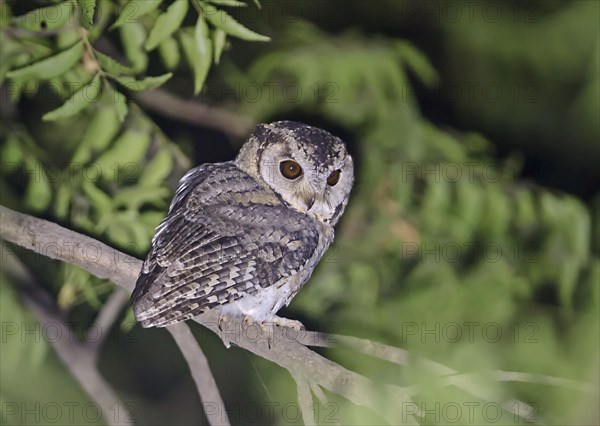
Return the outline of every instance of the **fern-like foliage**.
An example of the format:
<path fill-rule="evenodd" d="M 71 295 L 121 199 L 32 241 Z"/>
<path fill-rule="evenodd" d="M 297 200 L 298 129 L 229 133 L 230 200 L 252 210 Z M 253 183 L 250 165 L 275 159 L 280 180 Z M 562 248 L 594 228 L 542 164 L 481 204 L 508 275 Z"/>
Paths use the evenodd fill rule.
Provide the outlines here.
<path fill-rule="evenodd" d="M 480 134 L 441 129 L 421 116 L 414 81 L 427 87 L 437 83 L 437 72 L 418 50 L 403 40 L 367 37 L 355 32 L 331 36 L 309 24 L 299 23 L 269 52 L 253 61 L 245 77 L 231 68 L 226 80 L 247 85 L 282 88 L 292 84 L 302 89 L 304 96 L 278 96 L 241 100 L 240 109 L 266 120 L 287 115 L 318 117 L 348 131 L 357 154 L 357 179 L 349 208 L 343 220 L 335 244 L 325 256 L 314 277 L 291 305 L 324 328 L 386 340 L 466 370 L 502 368 L 564 375 L 583 380 L 596 352 L 585 355 L 566 354 L 551 343 L 583 328 L 593 335 L 599 327 L 589 314 L 598 310 L 600 259 L 592 250 L 591 213 L 580 200 L 529 183 L 521 178 L 521 158 L 515 154 L 501 160 L 495 158 L 493 144 Z M 569 390 L 556 391 L 555 397 L 540 398 L 531 388 L 521 392 L 550 418 L 567 420 L 574 412 L 558 401 L 569 396 Z M 444 400 L 462 404 L 474 399 L 427 382 L 420 394 L 425 408 Z M 413 374 L 369 366 L 371 374 L 400 383 L 428 372 L 416 365 Z M 373 414 L 345 407 L 365 423 L 374 422 Z M 486 382 L 499 396 L 517 389 Z M 489 422 L 481 413 L 473 419 L 462 416 L 460 421 Z M 341 362 L 357 362 L 341 351 L 335 353 Z M 509 424 L 515 419 L 500 408 L 499 416 Z M 540 358 L 546 359 L 546 369 L 532 365 Z M 556 312 L 557 324 L 549 320 L 548 311 Z M 586 344 L 569 340 L 581 350 Z M 566 355 L 577 362 L 562 362 Z"/>
<path fill-rule="evenodd" d="M 167 82 L 180 67 L 193 76 L 189 89 L 195 93 L 200 91 L 212 65 L 218 63 L 230 37 L 251 41 L 267 41 L 268 37 L 256 33 L 238 23 L 223 7 L 247 7 L 248 3 L 211 0 L 178 0 L 171 2 L 158 0 L 67 0 L 40 5 L 35 2 L 1 2 L 0 7 L 2 47 L 0 51 L 0 84 L 4 83 L 3 97 L 13 104 L 23 101 L 45 106 L 41 118 L 43 122 L 28 126 L 8 119 L 1 127 L 2 145 L 2 202 L 38 214 L 46 214 L 75 228 L 105 239 L 120 248 L 140 256 L 147 251 L 155 228 L 163 217 L 177 179 L 191 164 L 178 148 L 130 98 L 131 94 L 156 88 Z M 64 309 L 81 301 L 100 307 L 98 295 L 107 290 L 87 273 L 62 264 L 59 301 Z M 155 50 L 166 72 L 159 75 L 148 75 L 148 63 Z M 107 53 L 99 48 L 108 44 L 120 46 Z"/>

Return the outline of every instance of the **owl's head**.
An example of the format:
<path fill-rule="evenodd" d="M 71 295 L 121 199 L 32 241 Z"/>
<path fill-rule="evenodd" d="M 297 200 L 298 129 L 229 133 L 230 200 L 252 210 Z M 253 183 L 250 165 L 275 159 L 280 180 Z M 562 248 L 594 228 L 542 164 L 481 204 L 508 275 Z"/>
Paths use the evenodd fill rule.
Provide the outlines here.
<path fill-rule="evenodd" d="M 345 209 L 353 183 L 353 162 L 342 140 L 321 129 L 290 121 L 282 121 L 269 124 L 260 124 L 244 145 L 235 161 L 239 168 L 256 177 L 261 179 L 291 207 L 322 222 L 335 225 Z"/>

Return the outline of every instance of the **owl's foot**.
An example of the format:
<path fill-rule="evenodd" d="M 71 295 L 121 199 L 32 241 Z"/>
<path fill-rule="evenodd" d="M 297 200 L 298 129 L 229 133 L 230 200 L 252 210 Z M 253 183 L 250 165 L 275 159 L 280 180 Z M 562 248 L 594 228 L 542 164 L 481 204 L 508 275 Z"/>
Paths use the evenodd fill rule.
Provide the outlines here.
<path fill-rule="evenodd" d="M 253 317 L 249 315 L 245 315 L 242 322 L 245 327 L 253 326 L 255 324 L 260 327 L 261 330 L 266 333 L 267 338 L 266 338 L 269 349 L 271 348 L 272 336 L 272 329 L 270 321 L 258 321 Z"/>
<path fill-rule="evenodd" d="M 301 331 L 305 330 L 305 327 L 300 321 L 294 320 L 289 319 L 277 316 L 273 316 L 273 317 L 270 322 L 281 327 L 286 327 L 291 328 L 297 331 Z"/>
<path fill-rule="evenodd" d="M 219 316 L 217 323 L 218 328 L 220 332 L 219 336 L 223 342 L 224 345 L 228 350 L 231 346 L 231 342 L 225 337 L 225 333 L 224 333 L 226 329 L 227 316 L 220 313 Z"/>

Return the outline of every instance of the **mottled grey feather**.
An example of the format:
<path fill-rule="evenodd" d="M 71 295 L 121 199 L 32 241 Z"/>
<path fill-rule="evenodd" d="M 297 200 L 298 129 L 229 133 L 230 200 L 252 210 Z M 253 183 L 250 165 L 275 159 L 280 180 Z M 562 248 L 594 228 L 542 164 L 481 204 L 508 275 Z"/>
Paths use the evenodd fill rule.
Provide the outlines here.
<path fill-rule="evenodd" d="M 162 326 L 192 318 L 208 309 L 235 301 L 241 297 L 254 294 L 260 289 L 273 285 L 305 268 L 319 246 L 320 227 L 316 220 L 288 208 L 276 193 L 241 170 L 232 162 L 218 164 L 206 164 L 190 171 L 183 179 L 166 217 L 159 227 L 153 241 L 152 249 L 145 261 L 132 298 L 136 318 L 145 326 Z"/>

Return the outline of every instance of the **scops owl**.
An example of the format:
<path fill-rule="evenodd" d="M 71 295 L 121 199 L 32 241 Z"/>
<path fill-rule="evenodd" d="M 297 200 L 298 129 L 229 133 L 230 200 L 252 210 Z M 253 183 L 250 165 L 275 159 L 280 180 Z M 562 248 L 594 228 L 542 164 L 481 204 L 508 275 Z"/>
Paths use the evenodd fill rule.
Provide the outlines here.
<path fill-rule="evenodd" d="M 285 323 L 291 321 L 275 316 L 279 309 L 290 302 L 310 276 L 316 265 L 334 238 L 334 226 L 344 211 L 353 183 L 353 162 L 342 140 L 323 130 L 296 122 L 282 121 L 259 125 L 243 146 L 234 161 L 214 164 L 204 164 L 191 170 L 183 177 L 166 217 L 158 227 L 149 253 L 140 272 L 132 298 L 135 315 L 144 327 L 162 327 L 192 318 L 210 309 L 219 309 L 221 313 L 242 315 L 251 321 Z"/>

